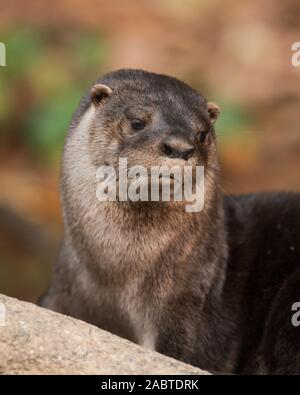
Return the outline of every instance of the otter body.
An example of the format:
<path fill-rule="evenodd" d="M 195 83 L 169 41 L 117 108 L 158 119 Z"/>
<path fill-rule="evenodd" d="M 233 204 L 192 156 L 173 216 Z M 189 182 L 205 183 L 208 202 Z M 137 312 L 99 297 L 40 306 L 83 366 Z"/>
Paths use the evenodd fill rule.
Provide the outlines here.
<path fill-rule="evenodd" d="M 144 346 L 207 370 L 218 372 L 251 373 L 300 373 L 298 329 L 291 324 L 292 304 L 300 300 L 299 282 L 300 278 L 300 200 L 297 194 L 266 194 L 226 197 L 221 193 L 216 149 L 216 139 L 213 125 L 220 110 L 187 85 L 173 78 L 137 70 L 120 70 L 103 77 L 87 92 L 73 118 L 66 141 L 63 158 L 61 188 L 65 234 L 50 288 L 40 301 L 41 305 L 86 321 Z M 204 206 L 202 211 L 188 213 L 181 202 L 106 201 L 99 202 L 96 197 L 96 171 L 99 166 L 109 165 L 117 169 L 118 158 L 127 158 L 129 165 L 142 165 L 149 169 L 152 165 L 204 166 L 205 178 Z"/>

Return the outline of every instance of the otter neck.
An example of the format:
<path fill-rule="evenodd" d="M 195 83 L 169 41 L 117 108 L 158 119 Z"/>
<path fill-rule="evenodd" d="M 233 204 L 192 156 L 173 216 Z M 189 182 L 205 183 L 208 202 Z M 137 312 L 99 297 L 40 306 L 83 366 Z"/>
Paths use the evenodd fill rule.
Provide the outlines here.
<path fill-rule="evenodd" d="M 130 204 L 111 203 L 103 209 L 104 219 L 111 232 L 115 232 L 115 239 L 118 245 L 114 245 L 115 255 L 111 262 L 118 262 L 110 272 L 113 278 L 131 279 L 135 277 L 142 278 L 157 277 L 156 286 L 160 283 L 163 288 L 166 284 L 175 284 L 181 279 L 183 288 L 189 284 L 195 282 L 195 286 L 201 286 L 203 293 L 207 293 L 215 287 L 216 292 L 221 290 L 224 279 L 225 265 L 227 254 L 223 207 L 221 193 L 215 188 L 215 194 L 211 196 L 203 210 L 198 213 L 186 213 L 183 206 L 169 204 L 151 203 L 145 202 Z M 116 275 L 122 273 L 122 276 Z"/>

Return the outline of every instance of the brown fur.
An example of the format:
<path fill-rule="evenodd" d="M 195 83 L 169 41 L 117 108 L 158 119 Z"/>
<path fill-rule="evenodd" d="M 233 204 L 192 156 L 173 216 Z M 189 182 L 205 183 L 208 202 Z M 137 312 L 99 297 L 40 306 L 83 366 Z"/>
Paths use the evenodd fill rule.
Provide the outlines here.
<path fill-rule="evenodd" d="M 220 109 L 213 103 L 208 104 L 204 98 L 184 83 L 169 77 L 136 70 L 122 70 L 107 75 L 98 81 L 96 87 L 88 91 L 75 114 L 66 140 L 63 158 L 61 189 L 65 236 L 50 288 L 40 302 L 43 306 L 84 320 L 145 346 L 208 370 L 235 372 L 266 372 L 276 370 L 272 350 L 277 350 L 276 339 L 270 344 L 267 329 L 260 324 L 274 308 L 271 297 L 259 310 L 252 303 L 256 294 L 259 299 L 266 295 L 261 289 L 255 289 L 256 283 L 271 290 L 267 277 L 275 275 L 271 265 L 259 270 L 256 278 L 256 266 L 269 261 L 257 259 L 265 256 L 263 236 L 274 233 L 273 221 L 283 210 L 290 220 L 290 232 L 279 240 L 274 236 L 273 251 L 277 249 L 278 263 L 285 262 L 285 243 L 293 243 L 298 252 L 299 240 L 295 216 L 288 208 L 300 211 L 295 197 L 245 198 L 226 198 L 221 194 L 216 149 L 216 139 L 213 126 Z M 120 157 L 128 158 L 128 166 L 143 165 L 149 169 L 153 165 L 205 165 L 205 208 L 199 213 L 186 213 L 183 202 L 99 202 L 96 197 L 96 171 L 98 166 L 108 164 L 116 167 Z M 188 159 L 166 155 L 162 148 L 171 138 L 179 143 L 179 147 L 193 147 L 195 153 Z M 144 120 L 146 127 L 140 131 L 132 130 L 131 117 Z M 290 364 L 278 362 L 280 372 L 291 371 Z M 292 269 L 298 261 L 295 254 L 288 257 Z M 278 290 L 285 280 L 284 274 L 277 282 Z M 248 310 L 254 313 L 247 317 Z"/>

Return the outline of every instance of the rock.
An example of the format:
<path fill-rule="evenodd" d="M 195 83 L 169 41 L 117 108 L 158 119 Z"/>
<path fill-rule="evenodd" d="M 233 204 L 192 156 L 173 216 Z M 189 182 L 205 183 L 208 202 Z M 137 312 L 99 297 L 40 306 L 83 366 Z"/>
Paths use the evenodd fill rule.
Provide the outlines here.
<path fill-rule="evenodd" d="M 33 304 L 17 300 L 0 294 L 0 374 L 129 374 L 209 374 L 199 369 L 146 349 L 79 320 L 41 308 Z"/>

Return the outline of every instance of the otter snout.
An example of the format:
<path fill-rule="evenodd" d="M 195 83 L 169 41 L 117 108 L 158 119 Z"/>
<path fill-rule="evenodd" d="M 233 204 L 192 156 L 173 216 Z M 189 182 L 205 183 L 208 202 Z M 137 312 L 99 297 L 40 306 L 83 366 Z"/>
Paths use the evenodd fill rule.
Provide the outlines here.
<path fill-rule="evenodd" d="M 179 136 L 168 136 L 168 137 L 164 139 L 161 143 L 160 148 L 163 154 L 170 158 L 179 158 L 185 160 L 187 160 L 192 157 L 195 151 L 194 145 L 187 140 L 186 138 Z"/>

